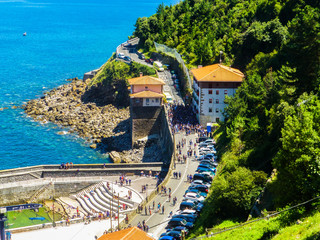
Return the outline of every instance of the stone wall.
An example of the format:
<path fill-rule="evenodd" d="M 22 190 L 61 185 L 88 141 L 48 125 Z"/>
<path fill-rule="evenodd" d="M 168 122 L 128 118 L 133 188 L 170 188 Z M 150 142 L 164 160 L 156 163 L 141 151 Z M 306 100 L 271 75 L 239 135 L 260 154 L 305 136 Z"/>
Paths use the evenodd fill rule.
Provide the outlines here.
<path fill-rule="evenodd" d="M 130 111 L 131 116 L 132 136 L 132 141 L 133 145 L 138 139 L 144 138 L 151 135 L 159 135 L 162 130 L 163 126 L 163 119 L 162 117 L 163 107 L 131 107 L 131 113 Z"/>

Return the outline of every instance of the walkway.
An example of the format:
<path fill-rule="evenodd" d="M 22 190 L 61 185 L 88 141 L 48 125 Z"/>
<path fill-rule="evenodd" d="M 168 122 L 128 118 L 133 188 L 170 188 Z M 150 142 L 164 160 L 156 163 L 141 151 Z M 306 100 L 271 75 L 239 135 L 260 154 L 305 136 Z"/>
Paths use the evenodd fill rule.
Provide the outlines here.
<path fill-rule="evenodd" d="M 176 169 L 173 171 L 181 172 L 181 179 L 175 179 L 172 175 L 167 185 L 167 189 L 172 188 L 172 195 L 171 200 L 169 203 L 168 192 L 167 190 L 167 195 L 158 193 L 155 198 L 151 200 L 147 208 L 151 207 L 151 216 L 149 213 L 146 215 L 144 210 L 133 219 L 130 223 L 132 226 L 137 225 L 139 222 L 142 223 L 144 219 L 146 223 L 149 227 L 149 232 L 154 236 L 152 237 L 158 238 L 163 231 L 169 218 L 169 214 L 171 210 L 174 213 L 179 209 L 180 203 L 183 198 L 183 196 L 190 183 L 187 183 L 186 179 L 188 174 L 194 174 L 198 164 L 193 158 L 187 160 L 186 164 L 176 164 Z M 182 154 L 186 154 L 189 147 L 189 141 L 191 138 L 194 143 L 196 139 L 196 134 L 189 135 L 188 137 L 181 133 L 176 133 L 176 143 L 182 140 L 183 137 L 186 137 L 186 145 L 183 149 Z M 156 211 L 158 203 L 165 208 L 164 214 L 160 213 Z M 173 206 L 172 201 L 172 197 L 177 197 L 178 200 L 175 206 Z M 155 203 L 155 209 L 153 209 L 153 200 Z"/>

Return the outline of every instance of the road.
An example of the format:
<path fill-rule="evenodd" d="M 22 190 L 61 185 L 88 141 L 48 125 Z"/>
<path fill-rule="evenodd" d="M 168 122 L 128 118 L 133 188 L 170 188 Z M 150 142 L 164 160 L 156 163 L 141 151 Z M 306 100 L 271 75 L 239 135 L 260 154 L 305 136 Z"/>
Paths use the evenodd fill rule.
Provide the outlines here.
<path fill-rule="evenodd" d="M 181 96 L 180 91 L 175 90 L 174 83 L 172 77 L 171 70 L 169 69 L 162 72 L 157 72 L 159 78 L 163 80 L 166 84 L 164 87 L 164 92 L 169 92 L 173 98 L 178 103 L 183 103 L 183 100 Z M 140 59 L 136 47 L 138 43 L 137 41 L 135 42 L 131 42 L 133 43 L 129 46 L 124 45 L 119 48 L 119 52 L 123 53 L 125 56 L 129 56 L 132 60 L 138 63 L 149 66 L 149 67 L 153 67 L 152 64 L 145 62 L 145 60 Z M 125 62 L 127 62 L 122 59 L 120 60 Z"/>
<path fill-rule="evenodd" d="M 179 163 L 176 164 L 176 169 L 173 171 L 181 172 L 182 177 L 179 179 L 175 179 L 172 175 L 167 184 L 167 189 L 172 188 L 172 195 L 170 203 L 169 200 L 168 195 L 162 194 L 157 195 L 152 199 L 147 207 L 151 206 L 152 212 L 150 216 L 149 212 L 146 216 L 144 210 L 133 219 L 130 223 L 132 226 L 136 226 L 139 222 L 142 223 L 144 219 L 146 223 L 149 227 L 149 231 L 155 238 L 159 237 L 161 233 L 165 232 L 165 228 L 168 221 L 170 220 L 169 216 L 170 210 L 174 213 L 178 210 L 184 194 L 190 184 L 187 181 L 187 174 L 194 174 L 196 169 L 199 163 L 193 159 L 195 158 L 189 158 L 185 164 Z M 177 133 L 175 136 L 177 144 L 183 137 L 187 139 L 186 141 L 187 143 L 182 150 L 182 154 L 186 154 L 189 147 L 189 141 L 191 138 L 194 143 L 196 139 L 196 134 L 194 134 L 187 136 L 181 133 Z M 157 206 L 159 202 L 165 209 L 164 214 L 156 212 Z M 172 201 L 172 197 L 177 197 L 178 200 L 175 206 L 173 206 Z M 153 200 L 155 203 L 155 209 L 153 209 Z M 198 150 L 196 146 L 197 152 Z"/>

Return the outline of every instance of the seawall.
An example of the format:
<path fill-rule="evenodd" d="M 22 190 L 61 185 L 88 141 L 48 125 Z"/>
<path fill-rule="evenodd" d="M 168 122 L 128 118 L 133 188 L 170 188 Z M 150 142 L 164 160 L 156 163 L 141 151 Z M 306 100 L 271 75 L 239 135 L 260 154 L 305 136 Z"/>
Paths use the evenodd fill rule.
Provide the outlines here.
<path fill-rule="evenodd" d="M 108 177 L 122 174 L 129 175 L 140 175 L 141 171 L 149 172 L 150 170 L 154 173 L 161 172 L 161 175 L 165 175 L 167 170 L 162 162 L 155 162 L 153 163 L 112 164 L 77 164 L 69 169 L 60 169 L 60 165 L 44 165 L 5 170 L 0 171 L 0 205 L 3 206 L 24 203 L 32 199 L 36 196 L 36 201 L 41 201 L 45 199 L 49 199 L 53 197 L 69 196 L 71 194 L 76 193 L 89 186 L 98 182 L 109 179 Z"/>

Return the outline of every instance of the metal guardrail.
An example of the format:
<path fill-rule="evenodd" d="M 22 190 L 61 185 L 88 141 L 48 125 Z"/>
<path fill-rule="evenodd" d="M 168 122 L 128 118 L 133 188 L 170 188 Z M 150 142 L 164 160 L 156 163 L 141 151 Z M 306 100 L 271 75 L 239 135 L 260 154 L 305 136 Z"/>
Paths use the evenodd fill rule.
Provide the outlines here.
<path fill-rule="evenodd" d="M 163 44 L 161 44 L 154 42 L 156 49 L 156 51 L 165 53 L 166 54 L 176 59 L 181 65 L 184 72 L 187 77 L 189 86 L 189 88 L 192 88 L 191 79 L 188 68 L 185 65 L 184 61 L 181 56 L 177 51 L 176 49 L 169 48 L 169 47 Z"/>

